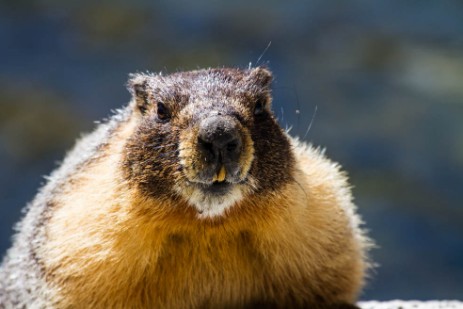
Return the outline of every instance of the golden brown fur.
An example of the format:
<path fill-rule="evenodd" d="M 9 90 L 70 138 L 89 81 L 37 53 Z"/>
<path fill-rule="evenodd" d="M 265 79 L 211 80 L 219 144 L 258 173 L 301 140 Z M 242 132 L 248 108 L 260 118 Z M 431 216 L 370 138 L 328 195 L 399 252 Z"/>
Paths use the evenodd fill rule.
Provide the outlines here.
<path fill-rule="evenodd" d="M 308 299 L 317 302 L 317 296 L 333 297 L 340 302 L 354 302 L 363 281 L 364 264 L 362 254 L 362 245 L 350 229 L 352 219 L 342 205 L 351 205 L 344 177 L 334 165 L 322 158 L 318 152 L 301 145 L 297 181 L 270 196 L 251 200 L 252 205 L 243 204 L 237 209 L 232 209 L 226 218 L 213 220 L 198 220 L 195 213 L 186 205 L 171 205 L 151 202 L 134 190 L 128 193 L 115 179 L 124 141 L 123 132 L 111 145 L 104 160 L 95 162 L 68 187 L 67 201 L 57 201 L 67 206 L 56 210 L 50 222 L 49 243 L 44 249 L 46 266 L 53 274 L 51 281 L 60 286 L 59 307 L 71 307 L 122 308 L 173 308 L 220 307 L 224 304 L 239 305 L 262 299 L 275 299 L 283 308 L 286 301 L 302 303 Z M 106 194 L 106 203 L 101 203 L 101 194 Z M 81 196 L 86 196 L 86 202 L 82 203 Z"/>
<path fill-rule="evenodd" d="M 281 137 L 289 142 L 288 148 L 294 161 L 287 173 L 293 181 L 286 181 L 275 188 L 259 187 L 259 175 L 253 169 L 261 168 L 253 163 L 254 147 L 250 132 L 246 133 L 245 154 L 241 160 L 256 180 L 243 190 L 243 197 L 220 216 L 200 217 L 197 210 L 181 197 L 169 198 L 153 198 L 127 174 L 128 151 L 136 151 L 127 144 L 143 121 L 142 116 L 133 114 L 118 125 L 93 159 L 88 161 L 69 177 L 53 200 L 47 223 L 46 242 L 36 252 L 43 264 L 43 274 L 49 287 L 46 298 L 48 306 L 59 308 L 249 308 L 260 305 L 265 308 L 328 308 L 349 304 L 354 304 L 362 286 L 368 265 L 365 254 L 369 242 L 360 230 L 345 175 L 319 151 L 287 136 Z M 132 164 L 129 171 L 140 167 Z"/>

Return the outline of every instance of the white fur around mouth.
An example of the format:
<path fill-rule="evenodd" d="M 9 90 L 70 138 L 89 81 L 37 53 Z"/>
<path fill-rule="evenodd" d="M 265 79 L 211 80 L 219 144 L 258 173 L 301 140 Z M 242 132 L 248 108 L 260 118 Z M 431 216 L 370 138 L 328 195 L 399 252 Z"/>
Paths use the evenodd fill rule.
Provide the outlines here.
<path fill-rule="evenodd" d="M 195 188 L 190 196 L 187 197 L 189 203 L 195 207 L 198 212 L 198 218 L 211 218 L 221 216 L 232 206 L 243 198 L 242 190 L 237 185 L 233 185 L 228 192 L 222 195 L 210 194 L 206 194 L 203 190 L 199 188 Z"/>

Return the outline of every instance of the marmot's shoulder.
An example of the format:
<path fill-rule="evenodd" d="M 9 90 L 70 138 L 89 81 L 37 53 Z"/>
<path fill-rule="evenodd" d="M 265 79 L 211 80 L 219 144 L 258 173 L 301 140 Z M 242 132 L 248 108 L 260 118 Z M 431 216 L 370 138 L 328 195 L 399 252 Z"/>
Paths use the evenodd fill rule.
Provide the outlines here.
<path fill-rule="evenodd" d="M 315 147 L 311 144 L 306 143 L 295 137 L 290 137 L 289 136 L 296 160 L 298 169 L 303 172 L 307 181 L 314 185 L 322 185 L 331 186 L 339 195 L 349 199 L 351 199 L 350 185 L 349 186 L 347 174 L 338 163 L 331 160 L 326 156 L 326 149 L 319 147 Z"/>
<path fill-rule="evenodd" d="M 134 74 L 127 84 L 133 98 L 128 106 L 118 111 L 94 132 L 80 140 L 30 205 L 11 249 L 3 262 L 0 273 L 5 279 L 0 286 L 0 303 L 26 306 L 65 307 L 164 307 L 168 308 L 241 307 L 263 304 L 276 307 L 327 306 L 353 302 L 362 285 L 367 262 L 365 255 L 368 242 L 360 229 L 345 174 L 320 151 L 290 137 L 280 127 L 271 110 L 271 72 L 266 68 L 233 69 L 221 68 L 169 74 Z"/>
<path fill-rule="evenodd" d="M 353 198 L 347 174 L 342 168 L 340 164 L 329 159 L 326 155 L 326 149 L 319 147 L 315 147 L 311 144 L 306 143 L 295 137 L 289 137 L 293 148 L 298 170 L 302 173 L 304 182 L 308 186 L 308 190 L 312 191 L 314 196 L 319 196 L 328 201 L 333 205 L 337 206 L 345 214 L 350 226 L 354 231 L 354 235 L 358 238 L 359 244 L 366 254 L 372 243 L 361 228 L 363 221 L 357 213 L 357 207 L 353 202 Z"/>
<path fill-rule="evenodd" d="M 92 133 L 85 135 L 77 141 L 72 150 L 68 152 L 61 165 L 46 178 L 46 183 L 39 191 L 34 199 L 24 209 L 25 216 L 15 227 L 14 245 L 8 251 L 2 263 L 0 270 L 0 304 L 7 308 L 18 308 L 27 307 L 46 308 L 49 304 L 46 299 L 48 292 L 47 282 L 43 276 L 43 263 L 40 259 L 39 251 L 47 241 L 46 231 L 49 218 L 53 210 L 53 205 L 57 198 L 62 195 L 62 190 L 87 162 L 100 155 L 101 149 L 110 139 L 112 132 L 117 128 L 119 124 L 127 120 L 130 112 L 127 108 L 119 110 L 108 120 L 98 125 Z"/>

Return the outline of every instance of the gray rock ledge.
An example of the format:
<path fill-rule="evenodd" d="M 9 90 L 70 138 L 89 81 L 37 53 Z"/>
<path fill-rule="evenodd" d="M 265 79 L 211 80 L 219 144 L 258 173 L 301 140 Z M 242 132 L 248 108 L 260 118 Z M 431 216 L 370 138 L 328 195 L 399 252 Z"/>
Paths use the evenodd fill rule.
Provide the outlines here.
<path fill-rule="evenodd" d="M 432 309 L 463 308 L 463 302 L 459 301 L 452 300 L 434 301 L 411 301 L 395 300 L 390 301 L 363 301 L 358 304 L 360 308 L 365 309 Z"/>

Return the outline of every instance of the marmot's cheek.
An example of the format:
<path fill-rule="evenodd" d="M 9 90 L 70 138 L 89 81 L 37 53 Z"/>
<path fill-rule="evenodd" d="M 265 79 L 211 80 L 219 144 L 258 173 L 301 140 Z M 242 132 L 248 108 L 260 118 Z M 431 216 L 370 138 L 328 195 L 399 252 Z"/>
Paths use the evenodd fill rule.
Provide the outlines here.
<path fill-rule="evenodd" d="M 246 179 L 251 168 L 254 158 L 254 143 L 251 137 L 251 135 L 248 129 L 247 128 L 243 128 L 243 135 L 242 133 L 243 139 L 243 149 L 239 160 L 240 170 L 239 176 L 240 180 L 242 180 Z"/>
<path fill-rule="evenodd" d="M 179 162 L 182 167 L 183 172 L 188 181 L 195 181 L 198 177 L 198 170 L 204 169 L 206 162 L 206 158 L 202 158 L 197 152 L 197 128 L 190 130 L 181 130 L 179 138 L 179 152 L 178 154 Z"/>

